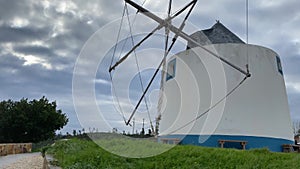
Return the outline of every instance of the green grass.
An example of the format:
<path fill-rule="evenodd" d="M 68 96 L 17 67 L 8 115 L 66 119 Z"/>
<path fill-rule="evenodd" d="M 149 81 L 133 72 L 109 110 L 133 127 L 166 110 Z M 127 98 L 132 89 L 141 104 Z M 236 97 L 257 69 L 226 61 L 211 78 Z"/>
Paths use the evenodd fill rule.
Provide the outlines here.
<path fill-rule="evenodd" d="M 155 139 L 151 138 L 134 138 L 126 136 L 120 134 L 106 133 L 91 133 L 93 134 L 89 134 L 89 138 L 90 138 L 95 141 L 95 143 L 101 147 L 105 150 L 114 154 L 125 157 L 139 158 L 150 157 L 155 155 L 160 154 L 174 147 L 174 145 L 158 144 Z"/>
<path fill-rule="evenodd" d="M 139 156 L 144 153 L 148 154 L 160 152 L 162 150 L 171 149 L 169 150 L 156 156 L 145 158 L 128 158 L 119 156 L 108 152 L 100 147 L 92 141 L 85 140 L 73 139 L 66 141 L 57 141 L 54 146 L 50 147 L 47 152 L 54 155 L 61 167 L 71 169 L 117 168 L 166 168 L 187 168 L 185 169 L 200 168 L 239 168 L 243 169 L 252 168 L 264 168 L 295 169 L 300 168 L 300 154 L 292 153 L 276 153 L 270 152 L 266 149 L 258 149 L 246 151 L 231 149 L 209 148 L 196 146 L 182 145 L 170 149 L 170 145 L 161 144 L 148 141 L 121 140 L 121 142 L 114 138 L 112 139 L 107 139 L 96 141 L 103 146 L 110 147 L 110 151 L 112 150 L 116 152 L 128 152 L 122 155 L 130 155 Z M 144 143 L 142 147 L 140 143 Z"/>

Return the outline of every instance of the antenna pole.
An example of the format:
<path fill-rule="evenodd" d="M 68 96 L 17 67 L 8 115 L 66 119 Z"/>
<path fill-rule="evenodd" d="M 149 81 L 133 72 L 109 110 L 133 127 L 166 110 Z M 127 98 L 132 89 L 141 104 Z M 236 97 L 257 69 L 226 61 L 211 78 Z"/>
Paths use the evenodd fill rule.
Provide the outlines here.
<path fill-rule="evenodd" d="M 133 124 L 132 128 L 133 126 L 132 131 L 133 136 L 134 135 L 135 125 L 135 118 L 133 118 Z"/>

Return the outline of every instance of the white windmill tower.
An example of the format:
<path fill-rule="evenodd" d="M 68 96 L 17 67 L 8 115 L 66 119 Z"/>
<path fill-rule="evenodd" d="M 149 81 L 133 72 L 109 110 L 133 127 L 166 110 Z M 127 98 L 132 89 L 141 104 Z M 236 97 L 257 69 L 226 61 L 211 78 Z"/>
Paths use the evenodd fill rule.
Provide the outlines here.
<path fill-rule="evenodd" d="M 217 63 L 212 65 L 208 59 L 211 54 L 196 45 L 192 43 L 188 43 L 188 49 L 173 56 L 168 60 L 168 76 L 163 83 L 165 96 L 166 107 L 162 114 L 160 137 L 166 140 L 180 139 L 182 144 L 190 144 L 217 147 L 222 146 L 240 148 L 243 143 L 246 149 L 267 147 L 272 151 L 282 151 L 282 144 L 293 144 L 293 137 L 287 97 L 279 55 L 270 49 L 260 46 L 246 44 L 242 41 L 218 21 L 212 28 L 194 33 L 191 36 L 205 48 L 216 52 L 230 62 L 239 67 L 248 67 L 252 77 L 244 76 L 240 73 L 224 65 L 225 84 L 227 92 L 222 94 L 217 88 L 222 88 L 222 75 L 215 79 L 210 76 L 210 71 L 215 71 L 215 76 L 219 70 L 214 70 Z M 195 97 L 198 91 L 200 98 Z M 220 97 L 214 101 L 213 97 L 217 98 L 220 93 Z"/>
<path fill-rule="evenodd" d="M 160 24 L 120 60 L 110 67 L 110 72 L 114 69 L 128 57 L 135 49 L 155 32 L 163 27 L 166 29 L 166 37 L 165 54 L 157 70 L 150 81 L 132 114 L 126 123 L 128 125 L 148 89 L 161 66 L 167 71 L 162 73 L 161 86 L 163 93 L 160 98 L 159 105 L 159 135 L 158 140 L 168 142 L 178 141 L 182 144 L 190 144 L 217 147 L 223 146 L 228 147 L 243 147 L 247 149 L 266 147 L 273 151 L 281 151 L 282 144 L 293 144 L 293 136 L 283 75 L 279 56 L 273 50 L 260 46 L 246 44 L 219 22 L 209 29 L 197 32 L 190 36 L 182 31 L 186 21 L 197 1 L 192 1 L 176 14 L 170 16 L 171 0 L 169 7 L 168 18 L 162 19 L 130 0 L 124 1 L 136 8 L 139 12 L 155 20 Z M 166 59 L 178 36 L 188 41 L 188 49 Z M 171 20 L 187 9 L 189 9 L 187 15 L 179 28 L 172 25 Z M 168 41 L 169 31 L 175 33 L 174 41 L 169 45 Z"/>

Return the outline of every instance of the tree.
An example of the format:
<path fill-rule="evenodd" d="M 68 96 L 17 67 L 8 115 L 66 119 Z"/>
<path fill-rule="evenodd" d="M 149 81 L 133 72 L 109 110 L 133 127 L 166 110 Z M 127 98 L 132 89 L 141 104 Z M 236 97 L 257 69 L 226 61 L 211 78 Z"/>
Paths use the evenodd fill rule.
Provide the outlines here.
<path fill-rule="evenodd" d="M 143 127 L 140 134 L 140 135 L 144 136 L 145 135 L 145 131 Z"/>
<path fill-rule="evenodd" d="M 29 100 L 24 98 L 19 101 L 15 101 L 9 100 L 0 102 L 0 142 L 37 142 L 55 137 L 55 131 L 60 129 L 67 124 L 68 120 L 65 114 L 63 114 L 61 110 L 57 110 L 57 106 L 55 101 L 50 103 L 48 99 L 44 97 L 38 100 L 27 101 Z"/>
<path fill-rule="evenodd" d="M 293 120 L 293 129 L 294 135 L 296 135 L 300 134 L 300 121 L 299 120 L 295 120 L 294 122 Z"/>
<path fill-rule="evenodd" d="M 77 134 L 76 130 L 74 128 L 73 132 L 73 136 L 76 136 Z"/>

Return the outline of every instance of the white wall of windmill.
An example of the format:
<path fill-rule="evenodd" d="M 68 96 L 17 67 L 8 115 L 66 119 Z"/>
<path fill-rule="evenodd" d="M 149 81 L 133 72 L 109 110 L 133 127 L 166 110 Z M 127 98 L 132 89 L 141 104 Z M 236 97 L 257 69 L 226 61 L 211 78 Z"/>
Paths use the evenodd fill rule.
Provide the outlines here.
<path fill-rule="evenodd" d="M 176 60 L 175 73 L 174 78 L 168 79 L 166 83 L 164 80 L 164 94 L 168 94 L 163 101 L 163 105 L 166 105 L 164 109 L 162 110 L 161 115 L 162 117 L 160 125 L 160 135 L 164 135 L 173 132 L 173 130 L 177 129 L 190 121 L 190 117 L 196 117 L 199 106 L 200 100 L 199 89 L 197 86 L 197 82 L 189 66 L 181 59 L 176 56 L 172 56 L 169 60 Z M 193 125 L 190 125 L 175 132 L 184 134 L 189 132 Z M 194 104 L 189 104 L 188 100 L 194 100 Z M 186 114 L 187 111 L 190 112 L 188 116 Z M 181 77 L 180 80 L 177 80 L 177 77 Z M 187 87 L 186 82 L 190 82 Z M 183 70 L 178 72 L 177 69 Z M 177 92 L 172 92 L 174 90 Z M 168 75 L 165 77 L 168 78 Z"/>
<path fill-rule="evenodd" d="M 203 135 L 207 134 L 226 135 L 234 135 L 257 136 L 288 139 L 293 141 L 293 136 L 285 86 L 283 75 L 279 72 L 276 58 L 277 54 L 273 51 L 264 47 L 249 44 L 248 49 L 246 44 L 215 44 L 206 46 L 206 48 L 216 50 L 220 56 L 225 57 L 227 60 L 245 70 L 245 66 L 248 62 L 251 75 L 235 92 L 226 99 L 226 102 L 220 104 L 206 115 L 199 119 L 193 126 L 189 126 L 183 130 L 179 130 L 171 134 L 190 134 Z M 221 94 L 215 96 L 214 92 L 223 92 L 211 87 L 214 86 L 224 86 L 220 79 L 220 84 L 211 84 L 219 82 L 210 79 L 209 74 L 213 69 L 217 68 L 216 65 L 204 65 L 203 61 L 209 54 L 200 48 L 195 48 L 200 58 L 199 60 L 191 50 L 184 51 L 169 59 L 168 62 L 175 58 L 182 61 L 176 63 L 176 74 L 174 79 L 166 81 L 164 85 L 165 89 L 166 103 L 166 107 L 163 112 L 160 127 L 161 135 L 164 135 L 171 131 L 175 130 L 197 116 L 191 106 L 196 105 L 199 100 L 198 116 L 216 102 L 211 100 L 218 100 Z M 244 77 L 244 75 L 225 64 L 223 64 L 225 75 L 225 84 L 226 89 L 223 94 L 233 89 Z M 192 81 L 188 80 L 189 76 L 195 76 L 197 85 L 191 83 Z M 194 96 L 197 96 L 197 91 L 199 91 L 199 99 Z M 223 112 L 218 112 L 222 110 L 222 106 L 225 106 Z M 180 117 L 177 114 L 178 112 L 182 112 Z M 185 68 L 187 65 L 190 69 Z M 198 85 L 198 89 L 194 88 Z M 248 60 L 247 57 L 247 52 L 248 50 Z M 191 75 L 190 71 L 194 72 Z"/>
<path fill-rule="evenodd" d="M 163 84 L 164 86 L 166 97 L 165 104 L 167 105 L 162 114 L 161 126 L 160 131 L 161 131 L 160 135 L 166 135 L 170 133 L 183 135 L 191 133 L 195 122 L 196 122 L 196 125 L 202 124 L 201 127 L 205 124 L 206 119 L 210 119 L 210 121 L 217 121 L 221 119 L 220 111 L 213 114 L 207 115 L 196 121 L 193 121 L 196 117 L 210 107 L 212 100 L 219 100 L 222 96 L 226 95 L 226 80 L 222 64 L 219 60 L 212 57 L 206 52 L 204 52 L 200 47 L 194 50 L 196 51 L 189 50 L 182 52 L 175 56 L 169 59 L 169 64 L 176 59 L 176 70 L 174 78 L 168 80 Z M 208 131 L 215 131 L 216 126 L 205 125 L 204 128 Z M 203 61 L 197 56 L 202 56 Z M 211 88 L 214 88 L 213 95 Z"/>

